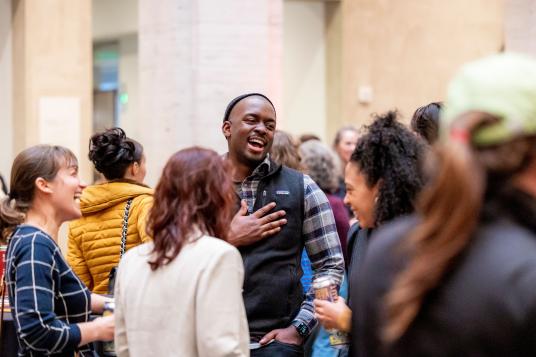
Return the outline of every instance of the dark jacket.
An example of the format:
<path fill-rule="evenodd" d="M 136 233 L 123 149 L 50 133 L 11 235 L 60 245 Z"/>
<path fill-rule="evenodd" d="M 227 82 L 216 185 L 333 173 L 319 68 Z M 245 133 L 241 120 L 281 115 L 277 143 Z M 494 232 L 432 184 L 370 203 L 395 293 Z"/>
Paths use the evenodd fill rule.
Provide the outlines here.
<path fill-rule="evenodd" d="M 404 267 L 404 258 L 397 249 L 400 241 L 420 220 L 415 216 L 403 219 L 383 227 L 372 237 L 363 268 L 356 282 L 357 288 L 352 290 L 353 330 L 354 342 L 358 347 L 353 350 L 353 356 L 536 356 L 536 206 L 533 199 L 521 192 L 513 190 L 485 204 L 482 220 L 469 245 L 453 266 L 452 271 L 442 279 L 442 284 L 426 296 L 420 311 L 408 330 L 390 350 L 381 349 L 379 334 L 382 323 L 382 301 L 392 282 L 394 275 Z"/>
<path fill-rule="evenodd" d="M 302 274 L 301 265 L 301 255 L 304 245 L 302 232 L 304 205 L 304 185 L 303 174 L 272 162 L 270 172 L 261 179 L 257 191 L 254 211 L 271 202 L 276 202 L 276 210 L 285 210 L 287 222 L 278 234 L 262 240 L 252 245 L 239 248 L 243 258 L 245 271 L 243 296 L 247 315 L 250 333 L 253 339 L 261 337 L 273 329 L 288 327 L 298 312 L 304 299 L 304 295 L 300 280 Z"/>

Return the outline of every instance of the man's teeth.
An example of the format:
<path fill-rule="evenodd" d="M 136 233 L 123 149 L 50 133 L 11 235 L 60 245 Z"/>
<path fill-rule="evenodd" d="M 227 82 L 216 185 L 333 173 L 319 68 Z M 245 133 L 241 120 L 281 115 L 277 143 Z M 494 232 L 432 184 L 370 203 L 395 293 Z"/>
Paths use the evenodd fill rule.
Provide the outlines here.
<path fill-rule="evenodd" d="M 264 142 L 260 140 L 256 139 L 250 139 L 249 142 L 255 144 L 262 146 L 264 146 Z"/>

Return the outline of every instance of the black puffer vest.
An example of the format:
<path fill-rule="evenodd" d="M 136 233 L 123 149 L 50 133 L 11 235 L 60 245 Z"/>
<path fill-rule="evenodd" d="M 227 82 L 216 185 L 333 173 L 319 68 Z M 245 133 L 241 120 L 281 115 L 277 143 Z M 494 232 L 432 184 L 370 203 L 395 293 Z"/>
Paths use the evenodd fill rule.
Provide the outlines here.
<path fill-rule="evenodd" d="M 257 190 L 254 211 L 271 202 L 276 202 L 277 206 L 274 210 L 285 210 L 287 222 L 278 234 L 263 239 L 255 244 L 240 248 L 244 264 L 245 276 L 243 296 L 252 339 L 258 339 L 268 332 L 274 329 L 288 327 L 293 319 L 297 314 L 304 299 L 303 290 L 300 281 L 302 275 L 301 262 L 301 255 L 304 245 L 302 234 L 304 203 L 304 185 L 303 174 L 289 168 L 271 162 L 271 171 L 261 179 Z"/>

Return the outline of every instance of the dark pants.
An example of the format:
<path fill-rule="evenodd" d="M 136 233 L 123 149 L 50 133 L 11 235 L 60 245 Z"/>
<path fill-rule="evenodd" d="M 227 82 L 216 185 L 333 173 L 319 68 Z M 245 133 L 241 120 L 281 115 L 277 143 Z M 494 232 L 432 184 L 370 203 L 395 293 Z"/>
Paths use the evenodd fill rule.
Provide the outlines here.
<path fill-rule="evenodd" d="M 301 346 L 288 344 L 280 342 L 276 340 L 271 343 L 265 346 L 258 349 L 251 350 L 251 357 L 303 357 L 304 355 L 303 347 Z"/>

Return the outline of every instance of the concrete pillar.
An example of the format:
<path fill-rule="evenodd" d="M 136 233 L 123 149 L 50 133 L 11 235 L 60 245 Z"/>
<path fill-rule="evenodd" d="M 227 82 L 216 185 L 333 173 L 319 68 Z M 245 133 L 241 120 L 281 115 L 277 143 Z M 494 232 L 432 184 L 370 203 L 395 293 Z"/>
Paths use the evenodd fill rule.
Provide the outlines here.
<path fill-rule="evenodd" d="M 139 11 L 140 121 L 139 140 L 146 148 L 148 171 L 147 182 L 153 186 L 160 175 L 163 166 L 171 154 L 179 149 L 193 145 L 199 145 L 226 152 L 226 144 L 220 129 L 225 106 L 234 96 L 251 91 L 260 91 L 272 98 L 279 113 L 283 112 L 281 107 L 282 75 L 281 61 L 282 41 L 282 0 L 233 0 L 223 1 L 201 0 L 196 1 L 184 0 L 139 0 Z M 280 115 L 279 121 L 285 121 Z"/>
<path fill-rule="evenodd" d="M 505 29 L 505 50 L 526 53 L 536 57 L 536 1 L 532 0 L 510 0 L 506 2 Z"/>
<path fill-rule="evenodd" d="M 12 101 L 12 42 L 11 19 L 11 0 L 0 0 L 0 172 L 8 182 L 13 156 L 13 124 Z"/>
<path fill-rule="evenodd" d="M 16 153 L 29 146 L 39 143 L 57 144 L 67 146 L 78 156 L 81 176 L 86 180 L 90 179 L 92 171 L 87 157 L 88 141 L 91 130 L 91 114 L 92 110 L 91 97 L 91 70 L 91 0 L 13 0 L 12 5 L 13 59 L 13 74 L 14 152 Z"/>
<path fill-rule="evenodd" d="M 367 123 L 371 113 L 398 108 L 408 121 L 418 106 L 443 99 L 447 83 L 462 63 L 500 51 L 503 44 L 504 0 L 430 0 L 426 1 L 414 0 L 403 1 L 373 0 L 343 0 L 342 49 L 342 69 L 343 77 L 342 102 L 344 119 L 354 123 Z"/>

